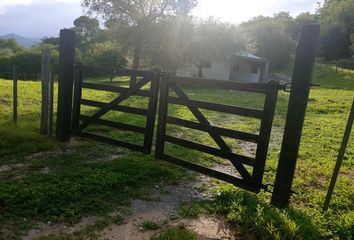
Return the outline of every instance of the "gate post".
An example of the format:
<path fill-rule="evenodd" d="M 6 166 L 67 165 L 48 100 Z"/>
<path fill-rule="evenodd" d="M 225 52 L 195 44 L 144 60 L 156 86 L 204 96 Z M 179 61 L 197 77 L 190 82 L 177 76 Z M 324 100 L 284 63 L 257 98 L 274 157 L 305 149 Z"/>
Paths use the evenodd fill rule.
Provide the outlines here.
<path fill-rule="evenodd" d="M 316 23 L 302 26 L 301 34 L 297 46 L 296 54 L 293 73 L 291 91 L 289 101 L 286 121 L 282 145 L 272 198 L 272 204 L 279 207 L 284 207 L 288 206 L 290 200 L 292 184 L 294 176 L 302 132 L 311 85 L 312 75 L 314 66 L 317 42 L 320 34 L 320 27 Z"/>
<path fill-rule="evenodd" d="M 58 99 L 57 121 L 56 128 L 56 136 L 57 140 L 62 141 L 66 141 L 70 140 L 71 117 L 72 109 L 73 82 L 74 74 L 75 45 L 75 32 L 67 29 L 60 30 L 60 51 L 59 66 Z"/>
<path fill-rule="evenodd" d="M 80 111 L 81 107 L 80 103 L 82 95 L 82 84 L 83 76 L 82 67 L 83 67 L 82 63 L 77 62 L 75 65 L 75 72 L 74 91 L 73 104 L 72 123 L 72 130 L 75 134 L 76 133 L 80 132 L 79 126 L 80 124 Z"/>

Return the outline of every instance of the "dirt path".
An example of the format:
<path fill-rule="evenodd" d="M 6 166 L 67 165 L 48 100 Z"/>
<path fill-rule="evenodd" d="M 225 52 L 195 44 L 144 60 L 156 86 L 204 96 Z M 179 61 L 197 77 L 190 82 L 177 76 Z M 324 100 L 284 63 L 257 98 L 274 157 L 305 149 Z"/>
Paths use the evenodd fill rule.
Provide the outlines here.
<path fill-rule="evenodd" d="M 190 230 L 194 232 L 199 236 L 198 239 L 235 239 L 225 219 L 210 217 L 201 217 L 198 219 L 184 219 L 179 215 L 178 211 L 183 203 L 207 199 L 211 197 L 209 189 L 213 186 L 209 178 L 199 174 L 194 181 L 184 182 L 174 186 L 162 186 L 156 185 L 153 193 L 145 200 L 137 199 L 132 202 L 129 213 L 124 220 L 123 224 L 118 225 L 114 224 L 107 227 L 102 231 L 98 233 L 100 240 L 147 240 L 164 228 L 169 227 L 182 227 Z M 28 240 L 47 235 L 54 234 L 58 235 L 63 233 L 70 234 L 83 229 L 90 224 L 94 224 L 97 218 L 93 217 L 89 217 L 84 219 L 79 223 L 74 225 L 60 224 L 50 224 L 52 223 L 41 224 L 35 229 L 29 231 L 27 236 L 22 239 Z M 147 221 L 157 223 L 160 229 L 154 230 L 144 230 L 141 224 Z M 222 165 L 217 167 L 221 169 L 225 167 Z"/>
<path fill-rule="evenodd" d="M 224 219 L 219 219 L 211 217 L 203 217 L 193 220 L 183 219 L 178 215 L 178 210 L 183 203 L 210 198 L 210 193 L 200 190 L 203 189 L 209 189 L 211 185 L 207 177 L 199 175 L 196 181 L 182 183 L 177 186 L 170 186 L 163 188 L 164 194 L 158 193 L 154 196 L 155 200 L 150 201 L 140 200 L 133 201 L 131 208 L 131 215 L 126 218 L 123 224 L 119 225 L 112 225 L 103 230 L 100 234 L 101 235 L 100 239 L 105 240 L 121 239 L 122 240 L 148 240 L 160 230 L 146 231 L 142 228 L 142 224 L 144 221 L 148 221 L 156 223 L 162 228 L 169 226 L 182 227 L 193 231 L 199 235 L 200 239 L 234 239 L 232 236 L 232 232 L 229 228 Z M 161 187 L 155 186 L 159 189 Z"/>

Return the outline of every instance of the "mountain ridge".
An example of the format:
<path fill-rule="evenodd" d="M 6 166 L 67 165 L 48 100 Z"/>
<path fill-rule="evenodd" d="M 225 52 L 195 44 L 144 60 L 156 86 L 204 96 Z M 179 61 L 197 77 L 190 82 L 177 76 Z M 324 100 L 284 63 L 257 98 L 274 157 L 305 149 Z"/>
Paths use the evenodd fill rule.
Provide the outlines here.
<path fill-rule="evenodd" d="M 8 34 L 0 36 L 0 39 L 13 39 L 21 46 L 26 48 L 30 48 L 31 47 L 37 43 L 40 42 L 40 39 L 34 38 L 28 38 L 17 34 L 11 33 L 9 34 Z"/>

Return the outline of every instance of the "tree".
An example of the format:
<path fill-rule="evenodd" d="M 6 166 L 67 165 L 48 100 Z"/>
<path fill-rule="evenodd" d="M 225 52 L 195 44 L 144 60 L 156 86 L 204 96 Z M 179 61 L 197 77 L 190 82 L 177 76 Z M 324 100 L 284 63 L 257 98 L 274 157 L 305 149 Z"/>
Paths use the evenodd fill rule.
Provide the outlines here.
<path fill-rule="evenodd" d="M 5 72 L 11 73 L 14 65 L 18 66 L 19 71 L 23 75 L 19 76 L 23 79 L 28 79 L 35 80 L 39 78 L 40 77 L 41 69 L 41 52 L 35 49 L 27 49 L 20 51 L 13 55 L 9 57 L 5 58 L 0 58 L 0 69 Z M 8 74 L 3 77 L 11 77 L 11 74 Z"/>
<path fill-rule="evenodd" d="M 116 47 L 110 42 L 107 42 L 103 43 L 95 43 L 87 52 L 87 53 L 84 58 L 85 63 L 92 65 L 110 67 L 122 67 L 126 66 L 127 62 L 127 61 L 121 54 L 120 50 Z"/>
<path fill-rule="evenodd" d="M 24 49 L 17 43 L 15 39 L 0 39 L 0 50 L 1 48 L 4 52 L 5 50 L 9 52 L 10 50 L 12 54 L 13 54 L 22 50 Z"/>
<path fill-rule="evenodd" d="M 194 23 L 192 17 L 168 16 L 159 22 L 152 25 L 146 40 L 148 43 L 144 51 L 145 55 L 144 56 L 145 60 L 148 65 L 158 67 L 171 73 L 175 73 L 178 68 L 188 62 L 187 55 L 187 50 L 189 47 L 194 30 Z"/>
<path fill-rule="evenodd" d="M 350 57 L 350 48 L 351 42 L 349 36 L 344 28 L 338 25 L 330 25 L 323 29 L 322 32 L 320 40 L 320 49 L 322 54 L 325 58 L 328 61 L 341 59 L 339 58 L 345 58 Z"/>
<path fill-rule="evenodd" d="M 58 37 L 50 37 L 48 38 L 44 38 L 41 40 L 42 44 L 47 44 L 55 46 L 59 46 L 60 40 Z"/>
<path fill-rule="evenodd" d="M 304 25 L 305 24 L 311 24 L 318 23 L 318 14 L 312 14 L 309 12 L 305 12 L 300 14 L 295 18 L 295 22 L 300 26 Z"/>
<path fill-rule="evenodd" d="M 74 23 L 74 28 L 73 28 L 76 33 L 77 44 L 78 46 L 81 50 L 85 50 L 88 46 L 89 44 L 94 42 L 96 36 L 100 29 L 99 22 L 97 19 L 86 17 L 88 16 L 80 16 L 80 17 L 74 20 L 73 25 Z"/>
<path fill-rule="evenodd" d="M 290 16 L 291 15 L 287 12 L 280 12 L 276 14 L 271 19 L 271 20 L 274 24 L 278 26 L 280 30 L 291 38 L 291 39 L 296 40 L 299 30 L 298 26 L 294 18 Z"/>
<path fill-rule="evenodd" d="M 133 52 L 133 68 L 139 68 L 142 52 L 147 42 L 147 36 L 153 25 L 161 20 L 168 15 L 187 15 L 196 4 L 196 0 L 141 0 L 137 1 L 123 0 L 84 0 L 82 5 L 90 11 L 100 15 L 107 20 L 106 26 L 112 29 L 115 33 L 116 38 L 120 41 Z"/>
<path fill-rule="evenodd" d="M 248 46 L 248 50 L 258 55 L 259 56 L 270 60 L 270 64 L 271 68 L 276 69 L 280 69 L 286 66 L 290 59 L 291 54 L 293 51 L 295 44 L 291 37 L 284 32 L 279 27 L 270 17 L 265 17 L 261 16 L 253 19 L 248 22 L 241 24 L 242 30 L 246 36 Z"/>
<path fill-rule="evenodd" d="M 354 46 L 353 38 L 352 37 L 354 34 L 354 1 L 350 0 L 325 0 L 323 6 L 319 8 L 318 12 L 320 16 L 320 21 L 323 31 L 321 38 L 322 48 L 322 55 L 324 55 L 327 60 L 333 60 L 339 57 L 347 57 L 351 55 L 351 49 L 350 45 Z"/>
<path fill-rule="evenodd" d="M 198 77 L 202 78 L 203 67 L 204 68 L 208 66 L 210 61 L 229 62 L 232 55 L 238 51 L 245 48 L 245 45 L 241 34 L 237 34 L 238 30 L 235 26 L 228 24 L 219 22 L 211 18 L 205 21 L 202 21 L 197 25 L 191 45 L 187 52 L 187 53 L 191 54 L 189 58 L 194 65 L 198 68 Z"/>

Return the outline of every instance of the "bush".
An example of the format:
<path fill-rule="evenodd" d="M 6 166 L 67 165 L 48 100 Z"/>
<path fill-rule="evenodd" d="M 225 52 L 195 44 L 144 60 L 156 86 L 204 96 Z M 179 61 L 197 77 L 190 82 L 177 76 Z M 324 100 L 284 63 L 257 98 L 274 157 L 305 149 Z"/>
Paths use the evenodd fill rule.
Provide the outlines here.
<path fill-rule="evenodd" d="M 346 58 L 342 59 L 339 59 L 337 62 L 337 64 L 338 66 L 343 68 L 354 69 L 354 58 Z"/>
<path fill-rule="evenodd" d="M 104 42 L 106 43 L 97 43 L 92 46 L 87 52 L 84 57 L 84 63 L 91 65 L 106 67 L 122 67 L 126 66 L 127 62 L 127 60 L 121 55 L 120 50 L 116 48 L 113 44 L 109 42 Z"/>
<path fill-rule="evenodd" d="M 8 49 L 0 49 L 1 51 L 8 54 L 0 55 L 0 77 L 7 79 L 12 79 L 13 75 L 13 68 L 16 64 L 18 71 L 18 78 L 24 80 L 39 80 L 41 77 L 42 51 L 43 53 L 44 48 L 53 49 L 50 50 L 51 58 L 51 66 L 54 74 L 58 74 L 59 59 L 59 55 L 58 50 L 54 49 L 52 45 L 47 45 L 45 46 L 37 47 L 29 49 L 23 49 L 15 53 L 11 53 Z"/>
<path fill-rule="evenodd" d="M 11 56 L 0 58 L 0 77 L 4 78 L 11 79 L 12 77 L 13 66 L 17 65 L 18 69 L 18 76 L 20 79 L 31 80 L 36 80 L 40 78 L 41 70 L 41 53 L 38 51 L 32 50 L 24 50 L 17 53 Z"/>

